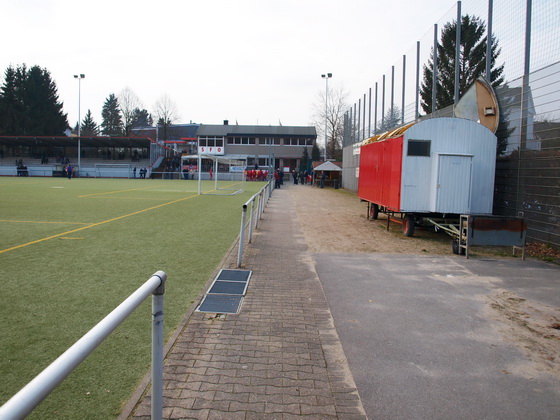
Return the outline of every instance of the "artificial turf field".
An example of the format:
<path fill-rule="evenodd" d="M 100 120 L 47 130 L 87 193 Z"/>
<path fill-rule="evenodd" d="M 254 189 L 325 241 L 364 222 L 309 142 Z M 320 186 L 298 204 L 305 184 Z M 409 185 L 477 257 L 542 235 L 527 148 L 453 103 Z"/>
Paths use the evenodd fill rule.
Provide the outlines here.
<path fill-rule="evenodd" d="M 0 270 L 2 282 L 0 297 L 0 405 L 5 402 L 125 299 L 158 270 L 166 271 L 168 277 L 165 295 L 165 329 L 167 338 L 180 321 L 239 234 L 242 205 L 265 184 L 260 182 L 246 183 L 244 192 L 233 196 L 197 195 L 197 181 L 136 179 L 118 180 L 15 177 L 0 179 Z M 151 298 L 147 300 L 30 415 L 29 419 L 113 419 L 150 367 L 151 337 Z"/>

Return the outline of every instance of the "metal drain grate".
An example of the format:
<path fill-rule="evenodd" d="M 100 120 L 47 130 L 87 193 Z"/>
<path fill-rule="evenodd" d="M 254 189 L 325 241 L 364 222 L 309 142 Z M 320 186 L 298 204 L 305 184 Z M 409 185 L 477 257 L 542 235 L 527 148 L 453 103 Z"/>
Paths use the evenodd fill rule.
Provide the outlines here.
<path fill-rule="evenodd" d="M 199 312 L 234 314 L 238 313 L 248 286 L 249 280 L 252 272 L 248 270 L 237 270 L 225 269 L 220 271 L 207 292 L 197 310 Z"/>
<path fill-rule="evenodd" d="M 234 314 L 238 313 L 244 296 L 206 295 L 202 302 L 197 310 L 198 312 L 213 313 L 230 314 Z"/>
<path fill-rule="evenodd" d="M 244 295 L 248 283 L 241 282 L 221 281 L 215 281 L 213 285 L 208 292 L 210 294 L 219 294 L 240 295 Z"/>
<path fill-rule="evenodd" d="M 247 283 L 249 280 L 252 271 L 246 270 L 239 270 L 225 269 L 221 270 L 216 279 L 217 281 L 224 280 L 243 282 Z"/>

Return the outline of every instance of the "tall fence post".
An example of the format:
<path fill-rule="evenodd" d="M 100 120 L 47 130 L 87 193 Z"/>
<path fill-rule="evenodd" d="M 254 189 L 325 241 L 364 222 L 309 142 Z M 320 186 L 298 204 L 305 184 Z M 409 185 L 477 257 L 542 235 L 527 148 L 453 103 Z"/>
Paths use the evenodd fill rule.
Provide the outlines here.
<path fill-rule="evenodd" d="M 438 57 L 438 52 L 437 48 L 438 44 L 438 25 L 434 23 L 434 29 L 433 52 L 433 66 L 432 89 L 432 106 L 431 113 L 434 114 L 437 109 L 436 103 L 437 101 L 436 90 L 437 92 L 437 79 L 438 71 L 437 73 Z"/>

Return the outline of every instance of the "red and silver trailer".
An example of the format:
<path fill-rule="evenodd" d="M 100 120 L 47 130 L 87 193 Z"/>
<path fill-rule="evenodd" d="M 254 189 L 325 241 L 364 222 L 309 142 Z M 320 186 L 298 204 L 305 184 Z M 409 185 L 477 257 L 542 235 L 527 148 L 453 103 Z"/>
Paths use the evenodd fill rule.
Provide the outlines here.
<path fill-rule="evenodd" d="M 458 220 L 460 215 L 492 215 L 497 138 L 492 131 L 475 121 L 459 118 L 433 118 L 409 125 L 364 141 L 360 151 L 358 197 L 368 203 L 368 214 L 375 219 L 380 211 L 387 213 L 390 219 L 400 221 L 407 236 L 413 236 L 415 226 L 423 223 L 424 219 L 450 218 Z M 401 218 L 393 217 L 398 212 Z"/>

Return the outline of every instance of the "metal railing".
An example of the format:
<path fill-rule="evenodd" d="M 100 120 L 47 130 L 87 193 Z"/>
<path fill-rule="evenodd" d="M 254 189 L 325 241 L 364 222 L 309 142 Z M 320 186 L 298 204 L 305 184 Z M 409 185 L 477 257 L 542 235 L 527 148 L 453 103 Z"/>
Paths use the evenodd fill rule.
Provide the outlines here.
<path fill-rule="evenodd" d="M 163 297 L 165 289 L 166 273 L 162 271 L 157 271 L 140 287 L 57 359 L 17 393 L 0 408 L 0 419 L 5 420 L 23 419 L 38 405 L 85 359 L 152 293 L 152 419 L 162 420 L 163 376 Z"/>
<path fill-rule="evenodd" d="M 248 242 L 251 243 L 252 239 L 253 229 L 258 227 L 258 222 L 261 218 L 269 198 L 271 197 L 273 189 L 273 184 L 270 180 L 260 191 L 255 194 L 243 205 L 242 210 L 241 226 L 240 230 L 238 254 L 237 267 L 241 267 L 243 251 L 245 239 L 245 230 L 248 225 L 249 228 L 249 238 Z M 247 209 L 251 207 L 249 221 L 247 224 Z M 258 206 L 254 206 L 256 202 Z"/>

